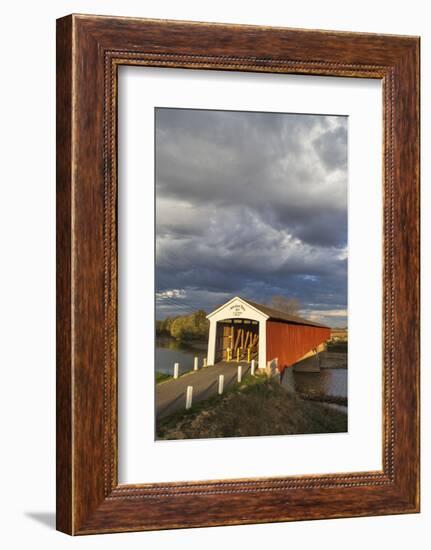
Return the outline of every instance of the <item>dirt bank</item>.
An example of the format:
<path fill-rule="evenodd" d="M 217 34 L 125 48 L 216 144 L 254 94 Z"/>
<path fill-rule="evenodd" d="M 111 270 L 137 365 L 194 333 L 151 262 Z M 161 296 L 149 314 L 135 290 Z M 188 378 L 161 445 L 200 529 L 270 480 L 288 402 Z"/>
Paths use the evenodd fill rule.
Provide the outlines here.
<path fill-rule="evenodd" d="M 288 392 L 275 381 L 269 381 L 264 378 L 249 378 L 224 396 L 217 396 L 198 404 L 190 410 L 175 414 L 160 420 L 157 425 L 157 439 L 188 439 L 269 435 L 279 435 L 347 432 L 347 415 L 344 411 L 336 410 L 324 404 L 304 400 L 292 393 Z"/>

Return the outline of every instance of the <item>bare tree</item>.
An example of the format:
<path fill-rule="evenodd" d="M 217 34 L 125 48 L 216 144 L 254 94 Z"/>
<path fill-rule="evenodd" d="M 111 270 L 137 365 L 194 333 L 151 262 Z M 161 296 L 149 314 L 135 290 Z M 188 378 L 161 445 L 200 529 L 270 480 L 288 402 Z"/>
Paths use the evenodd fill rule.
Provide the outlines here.
<path fill-rule="evenodd" d="M 299 311 L 301 307 L 301 305 L 298 299 L 291 297 L 287 297 L 280 295 L 274 295 L 269 302 L 269 306 L 275 309 L 294 316 L 299 315 Z"/>

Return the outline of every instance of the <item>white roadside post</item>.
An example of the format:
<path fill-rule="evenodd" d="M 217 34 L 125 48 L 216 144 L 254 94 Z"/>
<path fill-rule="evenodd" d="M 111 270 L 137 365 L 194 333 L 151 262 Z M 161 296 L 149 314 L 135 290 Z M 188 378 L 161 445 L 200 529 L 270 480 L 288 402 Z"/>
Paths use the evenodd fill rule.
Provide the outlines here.
<path fill-rule="evenodd" d="M 190 409 L 192 405 L 193 386 L 189 386 L 187 387 L 186 398 L 186 409 Z"/>
<path fill-rule="evenodd" d="M 194 371 L 197 371 L 198 369 L 198 357 L 194 357 Z"/>
<path fill-rule="evenodd" d="M 205 356 L 203 359 L 203 367 L 207 367 L 207 359 Z"/>
<path fill-rule="evenodd" d="M 251 362 L 251 375 L 254 376 L 255 376 L 255 362 L 254 358 Z"/>
<path fill-rule="evenodd" d="M 237 379 L 238 383 L 240 383 L 242 379 L 242 366 L 240 365 L 238 366 L 238 370 Z"/>
<path fill-rule="evenodd" d="M 175 363 L 174 366 L 174 373 L 173 378 L 176 379 L 178 378 L 179 374 L 179 363 Z"/>
<path fill-rule="evenodd" d="M 224 375 L 219 375 L 218 392 L 219 395 L 223 394 L 224 379 Z"/>

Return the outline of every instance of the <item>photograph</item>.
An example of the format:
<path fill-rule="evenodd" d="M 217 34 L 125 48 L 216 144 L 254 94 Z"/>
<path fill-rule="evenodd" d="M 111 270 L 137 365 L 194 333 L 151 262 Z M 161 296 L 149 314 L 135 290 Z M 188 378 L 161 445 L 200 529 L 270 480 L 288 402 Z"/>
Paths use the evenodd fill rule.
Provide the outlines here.
<path fill-rule="evenodd" d="M 348 432 L 348 115 L 264 112 L 155 107 L 155 440 L 172 440 L 338 433 Z"/>

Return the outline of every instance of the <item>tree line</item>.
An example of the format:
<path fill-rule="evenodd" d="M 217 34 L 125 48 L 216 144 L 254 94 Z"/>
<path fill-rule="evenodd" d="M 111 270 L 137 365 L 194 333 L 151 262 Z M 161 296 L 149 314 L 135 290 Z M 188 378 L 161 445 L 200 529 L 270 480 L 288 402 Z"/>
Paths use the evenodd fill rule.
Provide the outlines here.
<path fill-rule="evenodd" d="M 169 316 L 162 320 L 156 320 L 156 336 L 165 336 L 174 338 L 179 341 L 198 340 L 204 340 L 208 338 L 209 322 L 206 318 L 206 312 L 203 310 L 199 310 L 189 315 L 171 317 Z"/>

